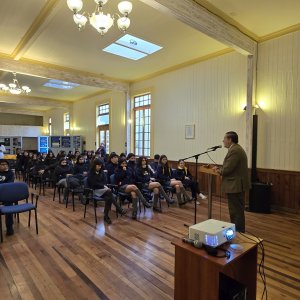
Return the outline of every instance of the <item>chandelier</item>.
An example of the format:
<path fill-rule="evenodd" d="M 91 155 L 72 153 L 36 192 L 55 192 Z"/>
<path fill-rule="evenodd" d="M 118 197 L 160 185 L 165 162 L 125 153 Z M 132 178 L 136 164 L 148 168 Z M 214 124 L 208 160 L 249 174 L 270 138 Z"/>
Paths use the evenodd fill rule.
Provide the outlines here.
<path fill-rule="evenodd" d="M 109 13 L 105 14 L 103 11 L 103 7 L 109 0 L 94 0 L 96 4 L 95 11 L 91 14 L 84 12 L 81 15 L 80 12 L 83 6 L 83 0 L 67 0 L 67 4 L 70 10 L 74 11 L 73 19 L 77 26 L 79 30 L 83 29 L 88 19 L 91 25 L 102 35 L 103 35 L 110 29 L 114 22 L 115 18 L 118 18 L 117 23 L 118 27 L 121 31 L 126 32 L 126 31 L 130 25 L 130 19 L 127 17 L 132 10 L 132 3 L 129 1 L 121 1 L 118 5 L 118 9 L 122 16 L 118 14 L 114 14 L 110 15 Z"/>
<path fill-rule="evenodd" d="M 0 90 L 7 91 L 5 92 L 10 92 L 11 94 L 18 95 L 22 93 L 28 94 L 32 90 L 27 86 L 23 86 L 21 87 L 16 77 L 16 73 L 14 71 L 13 73 L 13 77 L 14 75 L 13 82 L 8 84 L 8 85 L 1 83 L 0 84 Z"/>

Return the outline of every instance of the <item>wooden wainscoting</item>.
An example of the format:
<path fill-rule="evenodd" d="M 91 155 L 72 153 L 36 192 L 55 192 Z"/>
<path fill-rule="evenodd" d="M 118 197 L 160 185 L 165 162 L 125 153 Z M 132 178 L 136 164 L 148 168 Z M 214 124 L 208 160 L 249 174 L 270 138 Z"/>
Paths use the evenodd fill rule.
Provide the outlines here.
<path fill-rule="evenodd" d="M 283 211 L 287 211 L 295 213 L 300 213 L 300 172 L 268 169 L 264 169 L 258 168 L 257 173 L 260 182 L 272 184 L 271 195 L 271 205 L 272 209 Z M 200 186 L 200 190 L 207 193 L 208 181 L 208 176 L 205 174 L 199 172 L 200 165 L 205 165 L 200 163 L 198 167 L 198 181 Z M 225 195 L 221 193 L 221 177 L 213 177 L 212 191 L 215 196 L 221 196 L 225 197 Z M 190 171 L 193 176 L 195 176 L 195 162 L 187 162 L 186 165 Z M 172 168 L 177 168 L 177 161 L 169 161 Z M 249 174 L 250 176 L 250 169 Z"/>

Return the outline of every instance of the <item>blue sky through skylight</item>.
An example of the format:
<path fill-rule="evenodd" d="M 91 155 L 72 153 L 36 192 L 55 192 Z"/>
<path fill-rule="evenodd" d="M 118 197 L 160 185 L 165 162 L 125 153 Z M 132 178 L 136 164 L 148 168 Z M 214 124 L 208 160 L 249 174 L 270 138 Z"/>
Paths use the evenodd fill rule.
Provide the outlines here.
<path fill-rule="evenodd" d="M 80 86 L 80 85 L 75 83 L 63 81 L 54 79 L 51 79 L 42 86 L 44 86 L 58 89 L 69 90 L 74 88 L 75 87 Z"/>
<path fill-rule="evenodd" d="M 149 54 L 151 54 L 161 49 L 162 49 L 162 47 L 149 42 L 133 36 L 128 34 L 126 34 L 114 43 L 116 43 L 128 47 L 135 50 Z"/>
<path fill-rule="evenodd" d="M 104 47 L 103 51 L 107 52 L 133 60 L 138 60 L 159 50 L 163 48 L 162 47 L 146 41 L 128 34 L 127 34 L 122 37 L 116 41 L 105 48 Z"/>
<path fill-rule="evenodd" d="M 121 45 L 119 45 L 114 43 L 110 45 L 103 49 L 103 51 L 107 52 L 120 56 L 134 60 L 138 60 L 146 56 L 147 56 L 147 54 L 137 51 L 128 48 Z"/>

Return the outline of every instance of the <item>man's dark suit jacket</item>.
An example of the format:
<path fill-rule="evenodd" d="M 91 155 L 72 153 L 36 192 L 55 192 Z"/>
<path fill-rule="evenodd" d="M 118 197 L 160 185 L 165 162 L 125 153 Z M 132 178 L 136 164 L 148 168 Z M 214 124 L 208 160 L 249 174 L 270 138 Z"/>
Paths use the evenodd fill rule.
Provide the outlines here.
<path fill-rule="evenodd" d="M 228 151 L 223 163 L 223 167 L 221 168 L 222 184 L 222 191 L 226 193 L 238 193 L 246 191 L 249 189 L 249 182 L 248 173 L 247 158 L 246 154 L 243 148 L 238 144 L 232 144 Z"/>

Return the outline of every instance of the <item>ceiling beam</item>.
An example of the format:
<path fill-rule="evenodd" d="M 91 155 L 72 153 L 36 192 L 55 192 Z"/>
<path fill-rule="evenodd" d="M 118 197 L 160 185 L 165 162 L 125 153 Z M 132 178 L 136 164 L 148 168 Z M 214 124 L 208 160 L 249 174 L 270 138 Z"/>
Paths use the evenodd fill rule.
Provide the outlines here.
<path fill-rule="evenodd" d="M 0 57 L 0 69 L 6 71 L 19 73 L 41 77 L 54 79 L 76 83 L 82 85 L 90 86 L 95 87 L 111 90 L 123 91 L 125 92 L 129 90 L 129 84 L 123 81 L 119 81 L 95 74 L 58 66 L 30 60 L 21 60 L 17 61 L 13 59 L 5 57 Z"/>
<path fill-rule="evenodd" d="M 65 3 L 59 0 L 47 0 L 46 4 L 44 5 L 42 9 L 29 28 L 16 47 L 11 55 L 15 60 L 19 60 L 27 50 L 37 38 L 49 23 L 50 23 L 57 12 Z"/>
<path fill-rule="evenodd" d="M 225 21 L 221 18 L 212 13 L 199 4 L 192 0 L 140 0 L 144 3 L 160 11 L 176 18 L 182 22 L 216 40 L 245 55 L 256 55 L 257 43 L 238 29 Z"/>
<path fill-rule="evenodd" d="M 0 93 L 0 102 L 7 103 L 23 105 L 29 106 L 27 105 L 42 106 L 46 106 L 58 108 L 71 108 L 72 106 L 72 102 L 70 102 L 55 100 L 47 98 L 36 97 L 21 95 L 23 96 L 3 93 Z"/>

